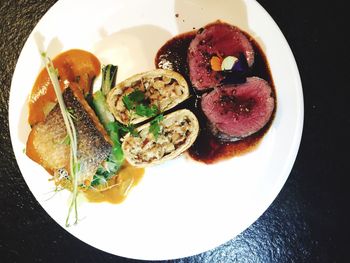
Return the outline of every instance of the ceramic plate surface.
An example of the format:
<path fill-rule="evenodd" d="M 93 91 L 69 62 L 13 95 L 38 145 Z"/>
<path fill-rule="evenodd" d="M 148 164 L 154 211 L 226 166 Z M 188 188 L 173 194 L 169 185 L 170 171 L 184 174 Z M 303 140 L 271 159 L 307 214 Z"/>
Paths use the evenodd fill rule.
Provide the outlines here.
<path fill-rule="evenodd" d="M 193 255 L 213 248 L 233 238 L 247 228 L 268 208 L 283 186 L 291 170 L 299 147 L 303 123 L 303 99 L 301 83 L 295 60 L 285 38 L 271 17 L 255 0 L 217 0 L 213 1 L 193 0 L 121 0 L 61 1 L 56 3 L 39 22 L 27 40 L 18 60 L 11 87 L 9 113 L 11 139 L 18 164 L 25 180 L 36 199 L 54 220 L 71 234 L 92 246 L 116 255 L 139 259 L 171 259 Z M 95 54 L 103 64 L 111 63 L 119 65 L 118 82 L 134 74 L 154 68 L 154 58 L 158 49 L 173 36 L 205 25 L 219 19 L 239 27 L 255 38 L 266 54 L 271 70 L 277 93 L 277 109 L 273 123 L 257 149 L 247 154 L 211 165 L 195 162 L 184 155 L 174 160 L 152 168 L 147 168 L 144 178 L 131 192 L 126 201 L 119 205 L 83 202 L 79 208 L 81 220 L 77 226 L 64 228 L 68 207 L 69 191 L 61 191 L 50 199 L 48 194 L 54 187 L 49 175 L 44 169 L 29 159 L 23 152 L 30 128 L 27 122 L 28 113 L 27 104 L 32 85 L 42 66 L 38 49 L 46 49 L 51 57 L 71 48 L 85 49 Z"/>

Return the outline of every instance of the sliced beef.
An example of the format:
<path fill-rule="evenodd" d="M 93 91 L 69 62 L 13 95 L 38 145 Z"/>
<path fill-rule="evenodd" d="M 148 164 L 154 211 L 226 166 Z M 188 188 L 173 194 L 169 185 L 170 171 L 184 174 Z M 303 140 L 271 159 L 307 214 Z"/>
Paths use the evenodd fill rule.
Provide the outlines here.
<path fill-rule="evenodd" d="M 209 126 L 211 127 L 213 134 L 223 141 L 235 141 L 248 136 L 258 131 L 266 125 L 270 119 L 274 108 L 274 99 L 272 96 L 272 90 L 269 84 L 264 80 L 257 77 L 249 77 L 244 84 L 234 85 L 226 85 L 216 89 L 211 92 L 206 94 L 202 97 L 201 104 L 202 109 L 209 121 Z"/>
<path fill-rule="evenodd" d="M 238 58 L 243 56 L 246 60 L 246 62 L 250 67 L 254 62 L 254 51 L 252 45 L 244 33 L 237 27 L 221 22 L 217 22 L 210 24 L 199 30 L 196 36 L 190 44 L 188 51 L 188 61 L 191 81 L 193 86 L 199 90 L 204 90 L 218 86 L 224 78 L 224 75 L 219 71 L 214 71 L 211 69 L 210 60 L 213 56 L 219 56 L 223 58 L 227 56 L 234 56 Z"/>

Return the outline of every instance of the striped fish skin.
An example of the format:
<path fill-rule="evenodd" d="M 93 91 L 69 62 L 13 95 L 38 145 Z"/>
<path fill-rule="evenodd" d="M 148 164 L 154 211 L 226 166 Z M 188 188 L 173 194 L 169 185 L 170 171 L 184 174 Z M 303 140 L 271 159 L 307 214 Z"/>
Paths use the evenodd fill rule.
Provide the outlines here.
<path fill-rule="evenodd" d="M 80 165 L 79 176 L 79 184 L 83 183 L 87 180 L 91 181 L 98 167 L 108 156 L 111 152 L 112 148 L 112 143 L 106 132 L 94 112 L 88 104 L 78 87 L 74 85 L 70 85 L 63 93 L 63 98 L 66 106 L 72 117 L 77 134 L 78 148 L 78 161 Z M 44 122 L 39 123 L 33 126 L 27 142 L 27 155 L 32 159 L 41 165 L 53 175 L 57 170 L 62 169 L 69 171 L 70 157 L 70 151 L 69 140 L 67 140 L 67 132 L 58 103 L 47 116 Z"/>

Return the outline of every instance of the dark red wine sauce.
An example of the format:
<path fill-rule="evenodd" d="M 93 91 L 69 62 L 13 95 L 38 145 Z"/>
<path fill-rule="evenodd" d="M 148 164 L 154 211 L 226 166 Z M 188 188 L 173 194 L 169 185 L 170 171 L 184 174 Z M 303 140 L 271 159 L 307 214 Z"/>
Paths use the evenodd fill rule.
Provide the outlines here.
<path fill-rule="evenodd" d="M 192 40 L 196 34 L 196 30 L 176 36 L 168 41 L 160 48 L 155 58 L 155 64 L 157 68 L 165 68 L 174 70 L 181 74 L 186 79 L 190 89 L 191 97 L 172 110 L 176 110 L 182 108 L 186 108 L 192 111 L 198 118 L 200 125 L 200 132 L 194 144 L 188 150 L 189 155 L 195 160 L 209 164 L 225 159 L 244 154 L 254 149 L 259 143 L 271 124 L 274 116 L 274 112 L 269 122 L 258 132 L 239 141 L 233 142 L 222 142 L 217 138 L 213 136 L 208 126 L 208 121 L 201 108 L 200 103 L 202 92 L 198 92 L 191 85 L 187 60 L 187 50 Z M 246 34 L 253 46 L 255 53 L 255 61 L 249 73 L 249 76 L 256 76 L 266 80 L 271 86 L 273 91 L 273 95 L 276 99 L 274 85 L 272 79 L 270 70 L 265 55 L 259 45 L 253 38 Z"/>

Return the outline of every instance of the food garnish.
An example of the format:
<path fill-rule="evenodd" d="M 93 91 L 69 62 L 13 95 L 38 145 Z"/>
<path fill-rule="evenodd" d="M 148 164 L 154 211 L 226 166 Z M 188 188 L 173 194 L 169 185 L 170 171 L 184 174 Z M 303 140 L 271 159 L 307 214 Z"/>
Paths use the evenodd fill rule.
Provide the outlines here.
<path fill-rule="evenodd" d="M 149 100 L 146 99 L 145 95 L 142 91 L 138 90 L 136 90 L 131 93 L 127 95 L 125 95 L 122 99 L 123 102 L 128 111 L 132 111 L 136 113 L 138 116 L 145 117 L 151 117 L 155 116 L 158 112 L 159 110 L 156 104 L 151 105 L 149 104 Z"/>
<path fill-rule="evenodd" d="M 101 68 L 99 60 L 91 53 L 87 51 L 78 49 L 72 49 L 61 53 L 54 58 L 52 62 L 54 66 L 58 71 L 59 82 L 62 92 L 65 87 L 64 81 L 77 84 L 85 96 L 91 95 L 91 84 L 94 79 L 100 72 Z M 29 114 L 28 121 L 31 126 L 43 121 L 47 115 L 53 108 L 56 104 L 57 100 L 54 89 L 47 71 L 44 67 L 37 77 L 32 89 L 29 100 Z"/>
<path fill-rule="evenodd" d="M 53 86 L 57 99 L 63 118 L 66 128 L 69 139 L 70 153 L 70 174 L 72 185 L 72 199 L 69 208 L 68 214 L 66 220 L 66 226 L 69 226 L 70 215 L 74 207 L 75 218 L 74 223 L 75 225 L 78 221 L 77 200 L 78 190 L 78 180 L 80 169 L 80 163 L 78 162 L 77 149 L 78 146 L 77 141 L 77 132 L 74 125 L 72 115 L 67 109 L 63 100 L 62 94 L 59 83 L 58 77 L 58 73 L 57 69 L 53 65 L 51 59 L 47 56 L 45 52 L 41 52 L 41 57 L 46 68 Z"/>
<path fill-rule="evenodd" d="M 240 54 L 242 54 L 249 68 L 254 64 L 255 53 L 250 39 L 239 28 L 229 24 L 218 21 L 205 26 L 200 34 L 196 34 L 188 47 L 187 58 L 190 79 L 192 84 L 196 90 L 207 90 L 207 89 L 219 87 L 225 78 L 224 72 L 230 71 L 229 66 L 226 68 L 226 61 L 223 69 L 222 67 L 222 63 L 225 58 L 231 56 L 241 60 Z M 228 58 L 228 64 L 231 64 L 232 58 Z"/>
<path fill-rule="evenodd" d="M 106 100 L 105 96 L 101 90 L 97 90 L 93 95 L 92 100 L 92 104 L 96 114 L 104 127 L 106 130 L 109 123 L 114 122 L 114 118 L 112 114 L 109 112 L 107 107 Z"/>
<path fill-rule="evenodd" d="M 152 134 L 155 139 L 157 139 L 160 132 L 161 131 L 161 127 L 160 123 L 163 119 L 164 121 L 164 116 L 161 114 L 156 117 L 150 122 L 149 132 Z"/>
<path fill-rule="evenodd" d="M 117 84 L 107 95 L 107 102 L 109 109 L 113 114 L 117 121 L 125 125 L 140 123 L 161 113 L 174 107 L 185 100 L 189 97 L 189 89 L 186 81 L 179 73 L 169 70 L 157 69 L 137 74 Z"/>
<path fill-rule="evenodd" d="M 233 56 L 228 56 L 224 58 L 221 65 L 221 70 L 224 71 L 232 70 L 235 64 L 237 63 L 238 59 L 237 57 Z"/>
<path fill-rule="evenodd" d="M 219 56 L 213 56 L 210 61 L 211 69 L 214 71 L 232 71 L 235 65 L 238 61 L 238 58 L 234 56 L 227 56 L 223 58 Z"/>
<path fill-rule="evenodd" d="M 106 96 L 114 85 L 115 85 L 116 75 L 118 70 L 118 66 L 110 64 L 108 64 L 108 65 L 102 68 L 102 81 L 101 90 L 104 96 Z"/>
<path fill-rule="evenodd" d="M 115 122 L 113 115 L 109 112 L 105 96 L 109 93 L 115 82 L 116 74 L 118 67 L 110 64 L 102 68 L 102 84 L 100 90 L 96 91 L 93 95 L 93 100 L 92 102 L 96 113 L 111 139 L 113 143 L 113 147 L 111 152 L 107 159 L 99 166 L 95 174 L 91 183 L 91 187 L 94 188 L 98 187 L 104 189 L 112 186 L 108 184 L 109 180 L 116 175 L 122 164 L 124 160 L 124 156 L 121 147 L 121 142 L 120 140 L 123 135 L 125 135 L 125 128 L 121 125 Z"/>
<path fill-rule="evenodd" d="M 221 57 L 217 56 L 213 56 L 210 61 L 211 67 L 212 70 L 215 71 L 221 71 L 222 69 L 222 63 L 223 59 Z"/>
<path fill-rule="evenodd" d="M 32 91 L 30 108 L 33 115 L 28 119 L 32 129 L 28 138 L 26 154 L 52 174 L 56 185 L 71 190 L 72 196 L 66 220 L 66 227 L 72 225 L 71 214 L 74 210 L 75 217 L 73 224 L 78 222 L 77 196 L 79 192 L 84 192 L 87 199 L 95 201 L 103 201 L 105 196 L 118 196 L 112 202 L 116 203 L 124 200 L 129 191 L 141 178 L 145 167 L 162 163 L 175 158 L 188 149 L 191 157 L 209 164 L 234 155 L 241 150 L 233 145 L 246 147 L 258 141 L 258 134 L 267 130 L 275 109 L 275 97 L 272 80 L 269 74 L 267 64 L 256 45 L 249 36 L 237 27 L 218 21 L 189 34 L 174 38 L 174 47 L 169 40 L 158 52 L 155 64 L 160 67 L 170 63 L 177 72 L 167 69 L 156 69 L 134 75 L 115 85 L 118 67 L 111 64 L 102 67 L 102 85 L 94 94 L 91 89 L 97 66 L 100 72 L 100 63 L 90 52 L 76 50 L 66 51 L 62 57 L 69 60 L 69 54 L 78 58 L 81 51 L 84 58 L 92 57 L 91 64 L 83 62 L 86 73 L 78 62 L 79 71 L 70 70 L 70 65 L 77 65 L 74 60 L 69 61 L 68 67 L 57 68 L 46 54 L 42 52 L 42 58 L 47 72 L 41 72 Z M 50 94 L 50 83 L 44 85 L 47 74 L 52 84 L 55 97 Z M 255 61 L 266 67 L 262 70 L 255 68 Z M 190 96 L 189 83 L 195 96 Z M 39 107 L 37 116 L 33 106 Z M 162 63 L 156 62 L 159 57 L 163 59 Z"/>
<path fill-rule="evenodd" d="M 169 64 L 173 70 L 180 72 L 186 79 L 190 80 L 189 84 L 196 96 L 188 100 L 185 107 L 195 113 L 199 120 L 200 126 L 200 132 L 195 142 L 189 149 L 188 153 L 194 159 L 209 164 L 240 155 L 255 149 L 271 125 L 276 106 L 276 96 L 272 77 L 266 57 L 263 50 L 252 36 L 233 25 L 218 20 L 199 29 L 178 35 L 169 40 L 158 50 L 155 61 L 155 66 L 159 68 L 168 68 Z M 258 77 L 265 80 L 270 88 L 253 89 L 257 92 L 249 92 L 245 87 L 253 85 L 250 81 L 252 77 Z M 222 89 L 230 86 L 232 93 L 227 96 L 219 96 Z M 227 127 L 241 129 L 240 133 L 234 133 Z M 267 107 L 261 106 L 266 100 L 269 101 Z M 253 125 L 255 120 L 259 120 L 259 125 Z M 268 96 L 264 95 L 266 90 L 270 90 Z M 237 92 L 237 96 L 232 92 Z M 208 96 L 212 94 L 216 96 Z"/>
<path fill-rule="evenodd" d="M 139 167 L 145 167 L 157 164 L 159 164 L 176 157 L 190 147 L 196 139 L 199 131 L 199 124 L 195 115 L 190 111 L 186 109 L 182 109 L 163 116 L 164 115 L 159 115 L 152 121 L 137 128 L 137 131 L 139 136 L 135 137 L 128 134 L 125 136 L 122 144 L 122 148 L 127 161 L 134 166 Z"/>

